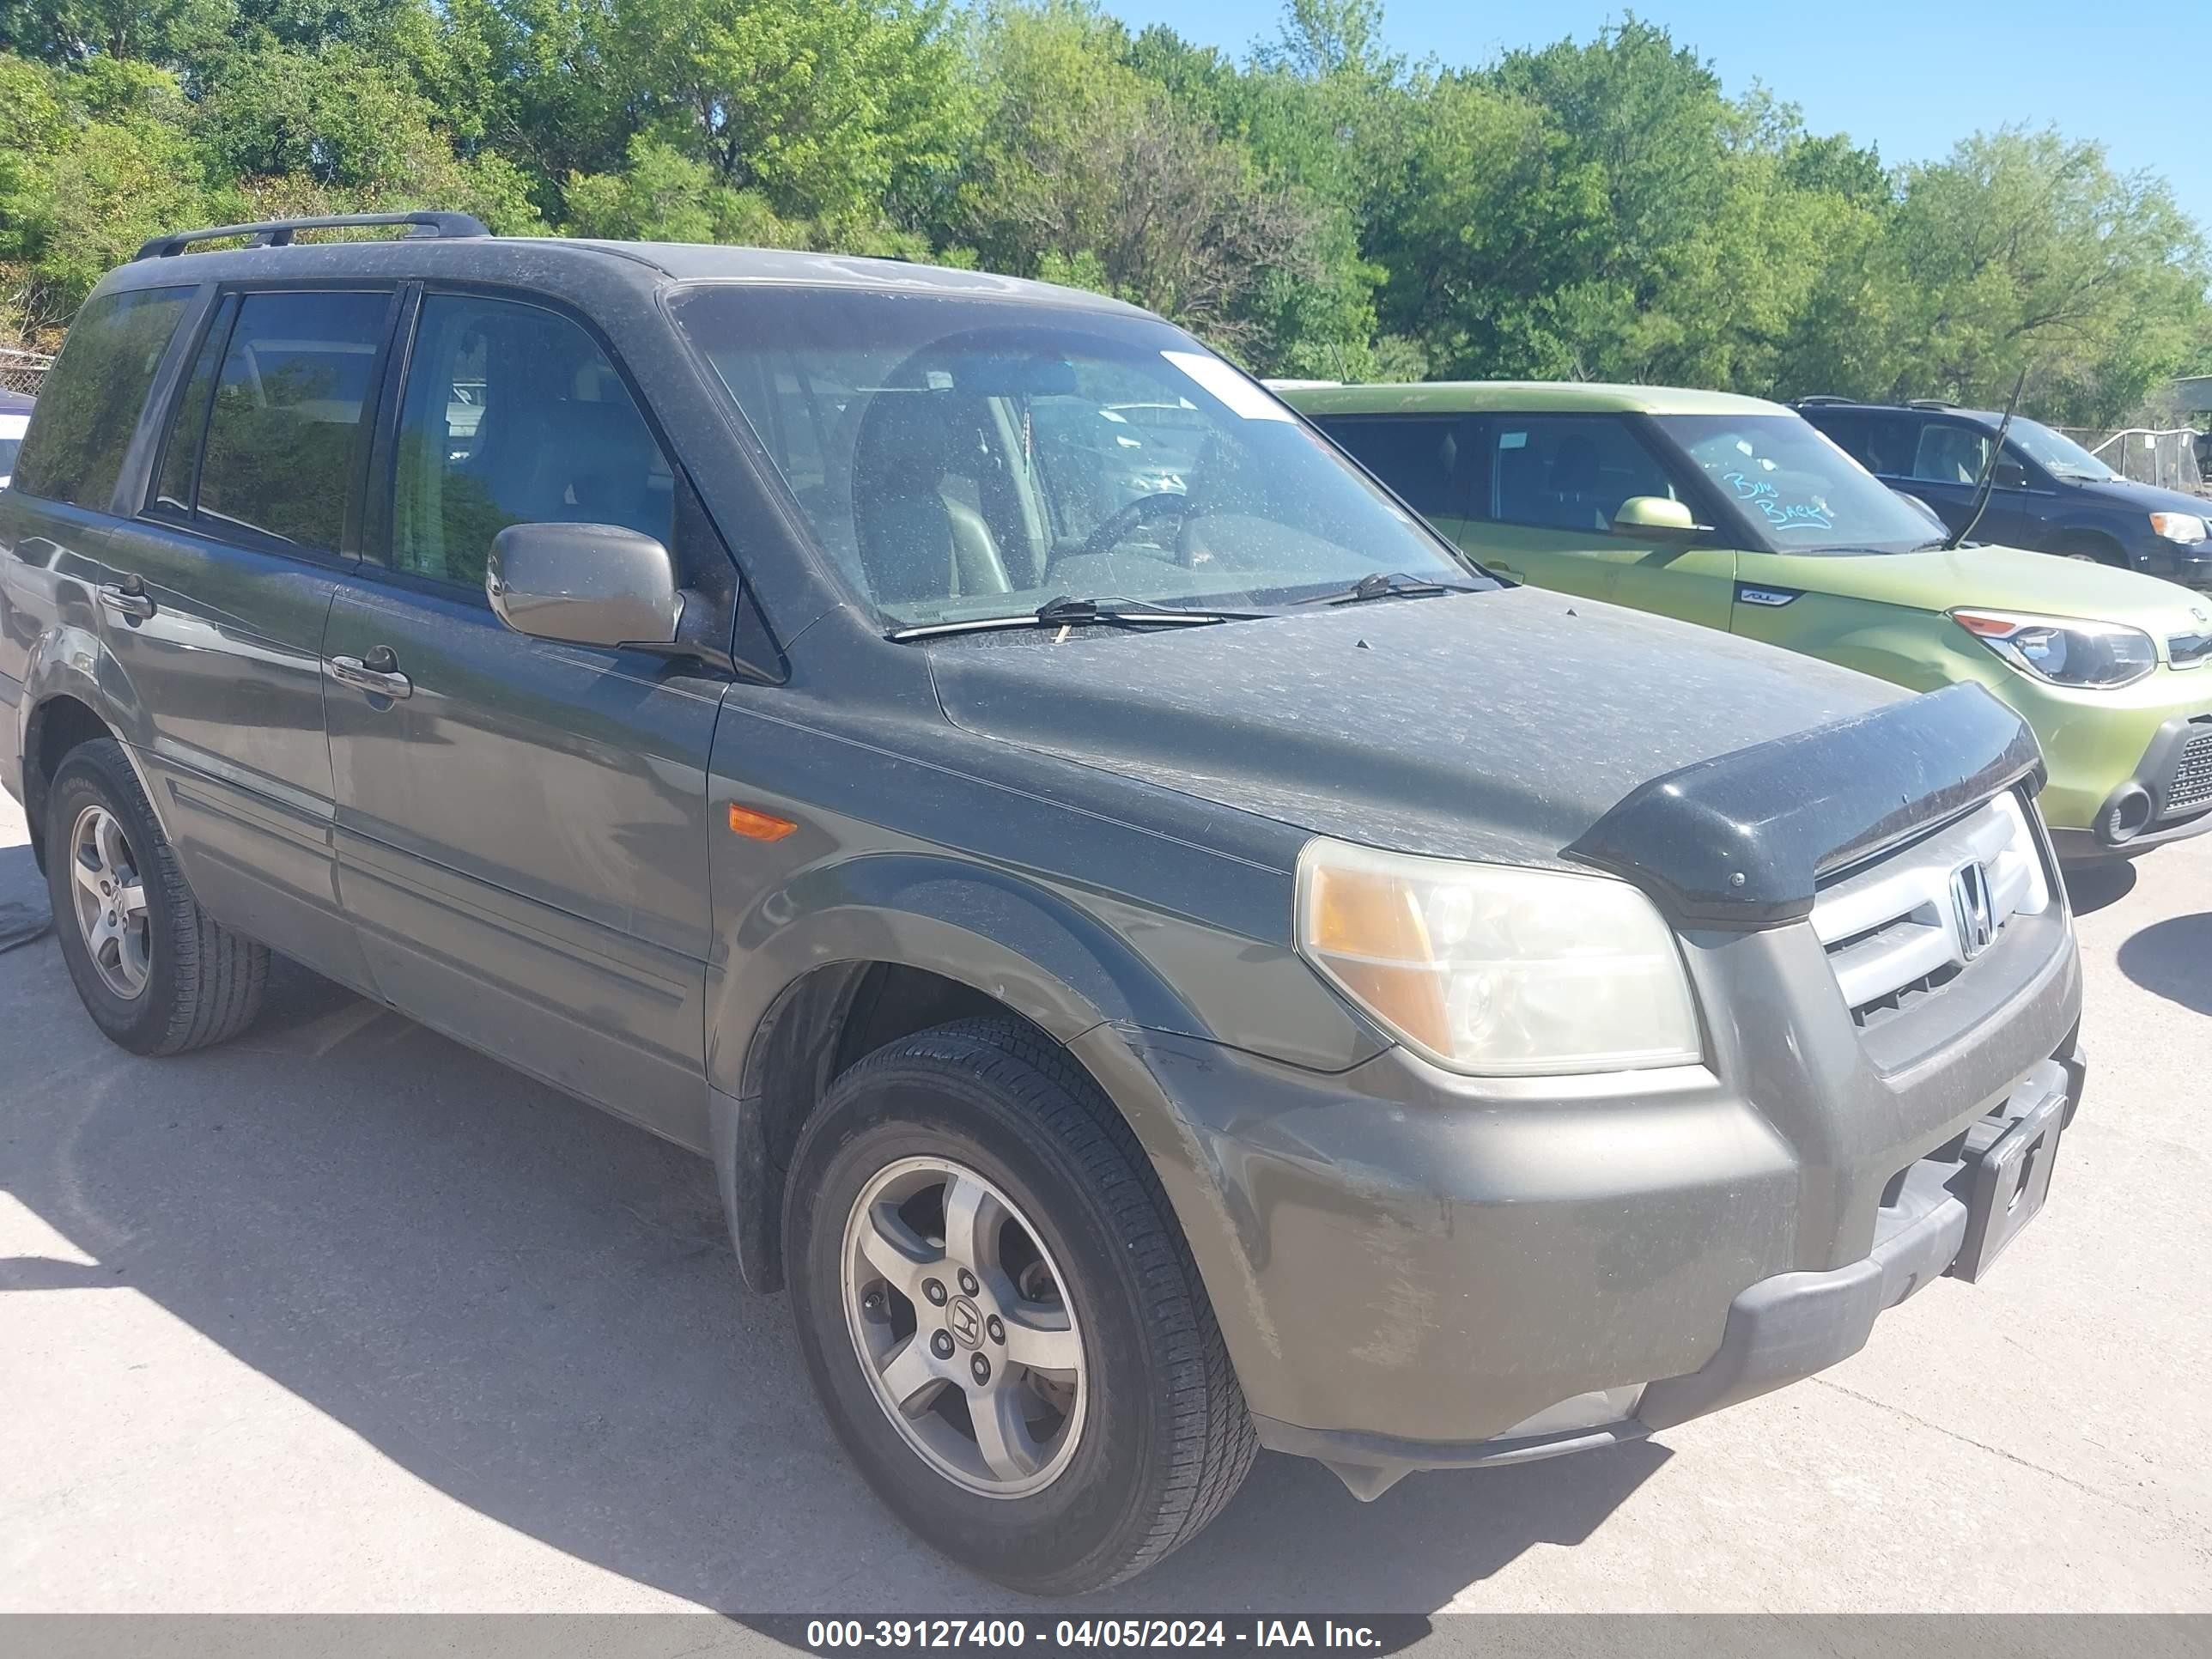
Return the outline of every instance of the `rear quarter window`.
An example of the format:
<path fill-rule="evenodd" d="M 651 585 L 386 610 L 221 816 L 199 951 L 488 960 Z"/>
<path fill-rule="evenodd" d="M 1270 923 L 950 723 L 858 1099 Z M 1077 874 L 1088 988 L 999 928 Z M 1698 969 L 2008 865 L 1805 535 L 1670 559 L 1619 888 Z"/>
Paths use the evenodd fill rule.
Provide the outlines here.
<path fill-rule="evenodd" d="M 106 511 L 155 374 L 182 317 L 191 289 L 167 288 L 111 294 L 97 297 L 82 309 L 66 337 L 61 355 L 43 386 L 14 472 L 12 487 L 24 495 Z"/>

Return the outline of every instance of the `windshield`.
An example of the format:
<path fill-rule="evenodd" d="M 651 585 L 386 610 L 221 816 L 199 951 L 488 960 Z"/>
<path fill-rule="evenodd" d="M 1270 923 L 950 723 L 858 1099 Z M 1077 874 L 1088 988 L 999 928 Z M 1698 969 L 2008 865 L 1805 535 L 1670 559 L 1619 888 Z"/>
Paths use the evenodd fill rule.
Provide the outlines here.
<path fill-rule="evenodd" d="M 1932 522 L 1873 477 L 1819 430 L 1793 413 L 1769 415 L 1657 416 L 1654 422 L 1696 463 L 1745 518 L 1757 546 L 1773 552 L 1886 552 L 1914 550 L 1936 540 Z"/>
<path fill-rule="evenodd" d="M 1484 582 L 1267 393 L 1179 331 L 1152 319 L 1000 301 L 823 289 L 698 286 L 674 300 L 676 318 L 720 376 L 848 581 L 900 627 L 1024 613 L 1054 598 L 1131 599 L 1166 605 L 1267 606 L 1342 588 L 1378 572 L 1480 586 Z"/>
<path fill-rule="evenodd" d="M 2119 475 L 2087 450 L 2061 434 L 2036 422 L 2015 416 L 2007 434 L 2009 445 L 2021 450 L 2050 472 L 2060 477 L 2094 481 L 2116 478 Z"/>

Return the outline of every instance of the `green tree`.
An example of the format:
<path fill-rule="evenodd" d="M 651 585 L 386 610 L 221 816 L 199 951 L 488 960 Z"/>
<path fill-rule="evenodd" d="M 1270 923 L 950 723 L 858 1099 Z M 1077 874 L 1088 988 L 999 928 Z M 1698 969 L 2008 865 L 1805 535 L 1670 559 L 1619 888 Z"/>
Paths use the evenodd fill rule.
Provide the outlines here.
<path fill-rule="evenodd" d="M 10 106 L 8 154 L 0 160 L 0 258 L 17 333 L 36 337 L 65 321 L 99 276 L 159 230 L 201 220 L 208 198 L 204 163 L 185 128 L 189 111 L 173 76 L 140 62 L 103 56 L 75 68 L 56 70 L 0 56 L 0 94 Z"/>
<path fill-rule="evenodd" d="M 1266 366 L 1274 359 L 1269 325 L 1273 285 L 1314 276 L 1311 212 L 1265 176 L 1248 148 L 1222 135 L 1121 59 L 1127 32 L 1079 0 L 1056 0 L 1040 7 L 1001 6 L 984 19 L 982 76 L 988 100 L 981 132 L 967 155 L 954 224 L 989 267 L 1095 288 L 1161 311 L 1206 332 L 1215 343 Z"/>
<path fill-rule="evenodd" d="M 2190 362 L 2212 330 L 2205 292 L 2212 276 L 2203 238 L 2160 179 L 2114 173 L 2100 145 L 2068 142 L 2054 131 L 2008 130 L 1966 140 L 1944 161 L 1905 169 L 1898 204 L 1879 236 L 1865 239 L 1850 262 L 1836 261 L 1792 356 L 1787 390 L 1816 389 L 1887 398 L 1942 396 L 1984 404 L 2001 400 L 2024 368 L 2032 406 L 2055 419 L 2099 422 L 2126 416 L 2152 387 Z"/>
<path fill-rule="evenodd" d="M 862 227 L 879 222 L 951 166 L 971 126 L 957 36 L 949 25 L 944 0 L 624 0 L 617 27 L 620 58 L 650 91 L 645 106 L 652 130 L 665 142 L 706 162 L 731 189 L 759 191 L 780 214 Z"/>

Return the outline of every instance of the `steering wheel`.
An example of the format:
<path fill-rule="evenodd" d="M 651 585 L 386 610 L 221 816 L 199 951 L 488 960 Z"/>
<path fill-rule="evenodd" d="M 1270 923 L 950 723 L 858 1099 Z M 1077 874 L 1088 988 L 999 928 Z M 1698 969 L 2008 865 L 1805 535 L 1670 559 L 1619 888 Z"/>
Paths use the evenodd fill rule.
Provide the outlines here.
<path fill-rule="evenodd" d="M 1103 554 L 1122 544 L 1138 527 L 1154 519 L 1173 518 L 1178 531 L 1192 509 L 1192 498 L 1187 492 L 1161 491 L 1142 496 L 1115 511 L 1097 526 L 1077 550 L 1078 555 Z"/>

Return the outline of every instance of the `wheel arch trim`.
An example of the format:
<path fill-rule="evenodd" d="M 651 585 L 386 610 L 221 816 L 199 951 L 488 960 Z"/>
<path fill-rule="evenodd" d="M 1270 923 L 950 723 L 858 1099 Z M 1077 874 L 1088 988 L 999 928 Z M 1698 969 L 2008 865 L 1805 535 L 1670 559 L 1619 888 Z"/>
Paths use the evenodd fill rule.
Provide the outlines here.
<path fill-rule="evenodd" d="M 65 699 L 84 707 L 122 749 L 163 835 L 174 842 L 173 830 L 161 793 L 155 788 L 118 706 L 116 681 L 122 670 L 95 632 L 76 623 L 63 623 L 42 630 L 28 654 L 17 713 L 16 751 L 21 769 L 24 806 L 35 845 L 41 844 L 46 771 L 51 770 L 38 740 L 43 720 L 55 702 Z"/>
<path fill-rule="evenodd" d="M 726 1218 L 747 1282 L 766 1290 L 780 1285 L 781 1170 L 773 1156 L 770 1129 L 791 1107 L 769 1099 L 777 1077 L 811 1076 L 815 1096 L 802 1106 L 810 1114 L 834 1071 L 836 1042 L 865 974 L 877 967 L 910 968 L 959 985 L 1024 1018 L 1065 1048 L 1102 1029 L 1146 1027 L 1207 1038 L 1202 1018 L 1112 929 L 1049 888 L 1016 874 L 933 854 L 878 854 L 811 868 L 764 896 L 729 930 L 731 971 L 709 968 L 708 1054 L 710 1144 Z M 1170 1125 L 1138 1109 L 1094 1066 L 1085 1066 L 1155 1160 L 1188 1152 Z"/>

